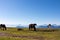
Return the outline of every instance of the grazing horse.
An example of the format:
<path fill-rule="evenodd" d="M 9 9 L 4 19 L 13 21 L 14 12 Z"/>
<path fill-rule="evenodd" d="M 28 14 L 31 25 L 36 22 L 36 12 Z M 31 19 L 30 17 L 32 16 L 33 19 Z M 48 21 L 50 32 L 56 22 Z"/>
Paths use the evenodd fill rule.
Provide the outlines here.
<path fill-rule="evenodd" d="M 1 29 L 6 30 L 6 28 L 5 24 L 0 24 L 0 28 L 3 28 Z"/>
<path fill-rule="evenodd" d="M 29 30 L 32 30 L 33 27 L 35 32 L 36 31 L 36 27 L 34 27 L 38 24 L 29 24 Z"/>
<path fill-rule="evenodd" d="M 51 24 L 49 24 L 48 27 L 49 29 L 51 26 Z"/>

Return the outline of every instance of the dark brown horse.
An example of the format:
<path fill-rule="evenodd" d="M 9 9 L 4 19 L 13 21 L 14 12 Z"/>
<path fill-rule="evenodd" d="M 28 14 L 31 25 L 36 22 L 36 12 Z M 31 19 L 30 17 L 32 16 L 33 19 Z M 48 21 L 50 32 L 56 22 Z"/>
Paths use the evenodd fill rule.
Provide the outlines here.
<path fill-rule="evenodd" d="M 0 24 L 0 28 L 4 30 L 6 30 L 6 25 L 4 24 Z"/>
<path fill-rule="evenodd" d="M 36 27 L 34 27 L 38 24 L 29 24 L 29 30 L 32 30 L 33 27 L 34 31 L 36 31 Z"/>

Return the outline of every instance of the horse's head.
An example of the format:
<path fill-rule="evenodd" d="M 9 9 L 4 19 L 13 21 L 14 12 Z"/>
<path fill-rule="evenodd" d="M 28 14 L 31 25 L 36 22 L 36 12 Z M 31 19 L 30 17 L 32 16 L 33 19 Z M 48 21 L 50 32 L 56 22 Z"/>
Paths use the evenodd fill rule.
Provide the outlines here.
<path fill-rule="evenodd" d="M 33 24 L 36 25 L 38 24 Z"/>
<path fill-rule="evenodd" d="M 47 25 L 50 26 L 51 26 L 51 24 Z"/>

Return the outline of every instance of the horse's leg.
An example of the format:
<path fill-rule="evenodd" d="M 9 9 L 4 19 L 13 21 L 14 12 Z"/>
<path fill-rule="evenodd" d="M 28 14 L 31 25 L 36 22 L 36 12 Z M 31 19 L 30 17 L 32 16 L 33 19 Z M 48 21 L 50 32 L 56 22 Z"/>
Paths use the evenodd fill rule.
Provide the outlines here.
<path fill-rule="evenodd" d="M 6 30 L 6 27 L 3 27 L 3 31 Z"/>
<path fill-rule="evenodd" d="M 34 26 L 34 31 L 36 31 L 36 28 Z"/>
<path fill-rule="evenodd" d="M 6 26 L 5 29 L 6 31 Z"/>
<path fill-rule="evenodd" d="M 4 27 L 3 30 L 4 32 Z"/>
<path fill-rule="evenodd" d="M 30 31 L 30 26 L 29 29 Z"/>

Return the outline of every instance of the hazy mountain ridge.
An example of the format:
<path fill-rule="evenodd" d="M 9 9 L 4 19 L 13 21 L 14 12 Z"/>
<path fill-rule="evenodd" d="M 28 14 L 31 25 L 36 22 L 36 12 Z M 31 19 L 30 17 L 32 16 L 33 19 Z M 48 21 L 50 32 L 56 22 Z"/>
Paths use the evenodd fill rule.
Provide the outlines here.
<path fill-rule="evenodd" d="M 7 27 L 11 27 L 22 28 L 28 28 L 30 26 L 26 25 L 6 25 Z M 36 28 L 49 28 L 47 26 L 49 25 L 37 25 Z M 53 24 L 52 26 L 51 24 L 51 28 L 60 28 L 60 25 Z"/>
<path fill-rule="evenodd" d="M 37 25 L 36 28 L 48 28 L 48 25 Z M 60 28 L 60 25 L 53 24 L 52 26 L 51 24 L 51 28 Z M 30 26 L 26 25 L 24 26 L 23 24 L 23 26 L 19 26 L 19 27 L 23 28 L 25 27 L 28 28 Z M 18 26 L 15 27 L 19 28 L 18 27 Z"/>
<path fill-rule="evenodd" d="M 60 25 L 53 24 L 53 26 L 52 24 L 50 28 L 60 28 Z M 39 25 L 38 28 L 48 28 L 48 25 Z"/>

